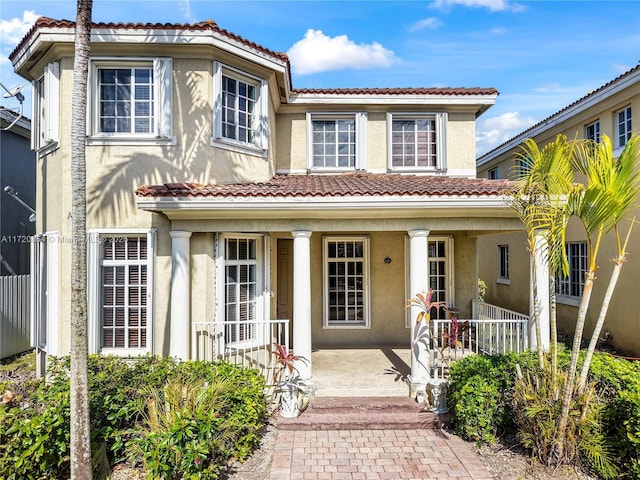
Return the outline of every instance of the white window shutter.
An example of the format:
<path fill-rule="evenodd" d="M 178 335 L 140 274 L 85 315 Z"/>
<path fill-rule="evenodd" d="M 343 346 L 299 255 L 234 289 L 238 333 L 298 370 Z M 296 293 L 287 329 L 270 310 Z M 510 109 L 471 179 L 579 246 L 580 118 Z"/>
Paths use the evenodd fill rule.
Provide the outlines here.
<path fill-rule="evenodd" d="M 222 63 L 215 61 L 213 64 L 213 103 L 214 101 L 213 110 L 213 140 L 220 140 L 222 137 Z"/>
<path fill-rule="evenodd" d="M 366 170 L 367 166 L 367 122 L 368 116 L 367 112 L 358 112 L 356 115 L 356 153 L 355 168 L 358 170 Z"/>
<path fill-rule="evenodd" d="M 448 112 L 441 112 L 436 114 L 436 127 L 437 137 L 436 141 L 437 149 L 437 153 L 436 166 L 437 170 L 447 170 L 447 154 L 446 145 L 447 137 L 446 133 L 448 120 Z"/>
<path fill-rule="evenodd" d="M 154 71 L 155 99 L 156 110 L 155 115 L 156 129 L 156 134 L 160 137 L 168 138 L 172 136 L 172 59 L 163 57 L 154 59 L 154 63 L 153 67 Z"/>
<path fill-rule="evenodd" d="M 263 150 L 268 150 L 269 142 L 269 125 L 268 121 L 269 117 L 269 104 L 268 83 L 266 80 L 262 80 L 260 84 L 260 100 L 259 133 L 259 147 Z"/>
<path fill-rule="evenodd" d="M 45 91 L 44 95 L 45 107 L 45 124 L 44 126 L 45 142 L 55 142 L 59 140 L 59 88 L 60 66 L 59 62 L 54 62 L 49 64 L 45 68 L 45 76 L 44 81 Z"/>

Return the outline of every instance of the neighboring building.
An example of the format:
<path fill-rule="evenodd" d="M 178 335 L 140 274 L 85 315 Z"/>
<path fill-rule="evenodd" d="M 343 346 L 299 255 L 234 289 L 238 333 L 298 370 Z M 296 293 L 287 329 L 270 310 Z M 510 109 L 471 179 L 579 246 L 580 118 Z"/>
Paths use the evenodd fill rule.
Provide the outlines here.
<path fill-rule="evenodd" d="M 433 287 L 438 298 L 459 309 L 461 318 L 471 317 L 471 302 L 476 296 L 479 260 L 477 236 L 522 228 L 502 199 L 506 183 L 475 179 L 475 121 L 495 102 L 498 92 L 494 88 L 293 89 L 287 55 L 268 50 L 206 21 L 195 24 L 94 24 L 92 36 L 87 134 L 89 325 L 90 351 L 123 355 L 150 353 L 200 359 L 204 342 L 214 341 L 217 348 L 230 349 L 253 340 L 267 344 L 274 339 L 258 326 L 276 318 L 292 330 L 293 351 L 310 359 L 312 348 L 395 345 L 410 347 L 414 323 L 405 309 L 407 298 Z M 40 18 L 10 56 L 16 72 L 34 84 L 34 140 L 38 158 L 37 230 L 43 237 L 38 253 L 43 299 L 38 311 L 46 327 L 46 349 L 49 354 L 63 354 L 69 351 L 70 288 L 70 131 L 74 22 Z M 411 381 L 415 391 L 424 380 L 424 366 L 413 357 Z M 310 364 L 300 373 L 309 380 L 313 374 Z M 215 332 L 209 338 L 200 334 L 213 324 Z"/>
<path fill-rule="evenodd" d="M 19 194 L 19 198 L 27 204 L 31 206 L 35 205 L 35 154 L 31 151 L 30 144 L 31 123 L 28 119 L 23 117 L 9 129 L 5 130 L 17 118 L 13 113 L 0 108 L 0 276 L 29 274 L 30 265 L 30 245 L 29 238 L 35 234 L 35 224 L 29 221 L 31 213 L 3 190 L 6 186 L 12 187 Z"/>
<path fill-rule="evenodd" d="M 506 179 L 515 165 L 524 140 L 531 137 L 541 147 L 555 139 L 558 134 L 565 134 L 568 139 L 589 138 L 598 141 L 605 133 L 612 141 L 615 155 L 620 153 L 632 134 L 640 132 L 640 65 L 634 68 L 521 133 L 512 139 L 480 157 L 477 162 L 478 177 Z M 488 286 L 486 301 L 519 311 L 529 312 L 529 260 L 524 233 L 482 237 L 478 242 L 478 249 L 484 252 L 480 260 L 480 271 Z M 636 225 L 628 250 L 629 255 L 621 273 L 602 332 L 609 332 L 611 343 L 621 350 L 635 356 L 640 356 L 640 297 L 638 289 L 640 282 L 640 243 L 637 239 L 640 233 Z M 588 255 L 584 232 L 581 226 L 572 222 L 567 231 L 567 245 L 571 274 L 565 279 L 559 279 L 557 290 L 559 327 L 566 332 L 572 332 L 577 316 L 577 308 L 582 291 Z M 611 234 L 602 246 L 599 256 L 599 268 L 587 317 L 585 337 L 589 339 L 596 321 L 613 266 L 610 260 L 616 253 L 615 240 Z M 629 225 L 628 221 L 622 225 L 624 234 Z"/>

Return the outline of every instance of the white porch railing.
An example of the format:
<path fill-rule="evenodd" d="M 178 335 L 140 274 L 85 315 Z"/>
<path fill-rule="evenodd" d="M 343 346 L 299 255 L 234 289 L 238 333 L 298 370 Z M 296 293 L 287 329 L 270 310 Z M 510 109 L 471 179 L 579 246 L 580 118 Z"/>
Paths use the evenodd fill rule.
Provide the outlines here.
<path fill-rule="evenodd" d="M 193 360 L 203 360 L 210 361 L 225 360 L 245 367 L 258 369 L 265 378 L 268 384 L 272 384 L 276 365 L 274 352 L 274 344 L 289 345 L 289 320 L 269 320 L 271 321 L 200 322 L 193 323 L 191 356 Z"/>
<path fill-rule="evenodd" d="M 15 275 L 13 276 L 0 276 L 0 359 L 26 351 L 30 349 L 30 275 Z"/>
<path fill-rule="evenodd" d="M 451 320 L 431 320 L 431 362 L 430 373 L 432 378 L 446 378 L 452 361 L 462 358 L 471 354 L 501 354 L 524 351 L 528 349 L 529 342 L 528 333 L 529 316 L 493 305 L 477 301 L 473 301 L 473 319 L 468 320 L 458 319 L 458 330 L 455 334 L 455 343 Z"/>

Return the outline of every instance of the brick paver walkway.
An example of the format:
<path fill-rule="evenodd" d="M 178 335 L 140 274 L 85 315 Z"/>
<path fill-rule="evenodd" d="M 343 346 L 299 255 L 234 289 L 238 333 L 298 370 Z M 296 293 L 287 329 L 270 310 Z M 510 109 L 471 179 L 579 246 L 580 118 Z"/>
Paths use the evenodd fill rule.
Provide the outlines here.
<path fill-rule="evenodd" d="M 371 480 L 428 479 L 493 480 L 493 478 L 464 441 L 454 435 L 434 429 L 394 430 L 374 430 L 279 430 L 270 473 L 270 480 Z"/>

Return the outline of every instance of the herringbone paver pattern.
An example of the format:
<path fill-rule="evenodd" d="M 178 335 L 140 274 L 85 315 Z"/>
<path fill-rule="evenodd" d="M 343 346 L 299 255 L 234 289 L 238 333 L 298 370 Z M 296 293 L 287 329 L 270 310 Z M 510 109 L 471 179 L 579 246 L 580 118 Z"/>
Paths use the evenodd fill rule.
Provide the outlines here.
<path fill-rule="evenodd" d="M 426 479 L 493 480 L 493 478 L 461 438 L 442 431 L 430 429 L 371 430 L 279 430 L 270 474 L 270 480 L 373 480 Z"/>

